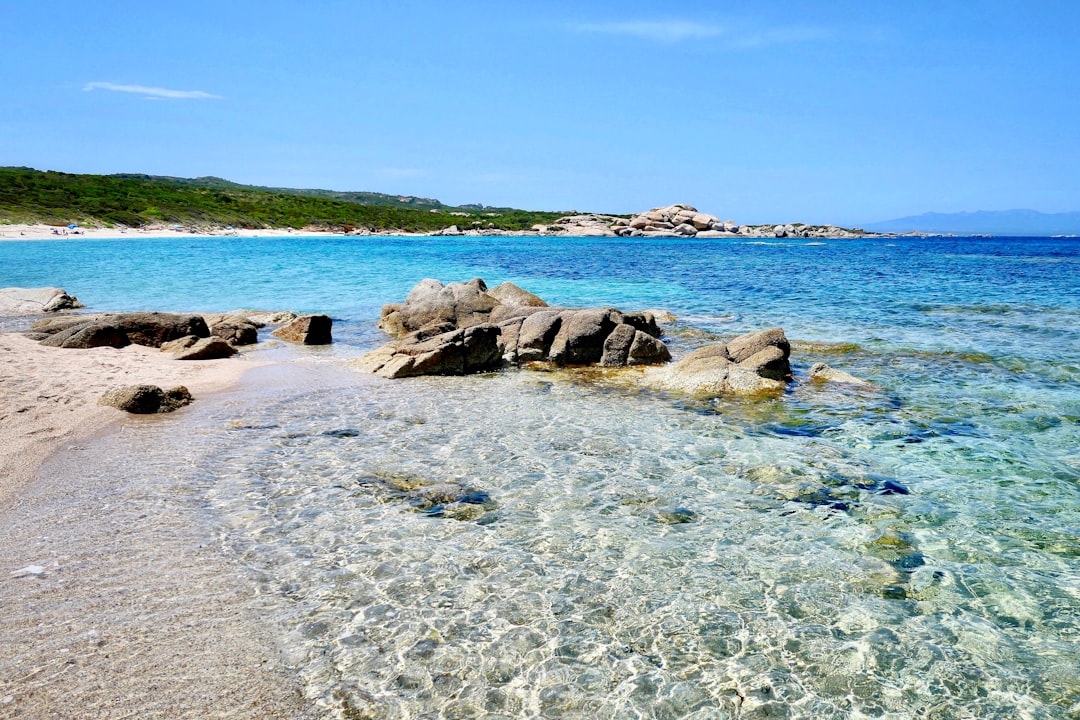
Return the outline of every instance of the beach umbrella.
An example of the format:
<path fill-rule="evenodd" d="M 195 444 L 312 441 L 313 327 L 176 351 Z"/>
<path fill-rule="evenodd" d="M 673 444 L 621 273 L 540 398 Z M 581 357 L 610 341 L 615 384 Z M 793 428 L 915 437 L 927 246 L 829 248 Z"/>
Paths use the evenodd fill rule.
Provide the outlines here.
<path fill-rule="evenodd" d="M 68 229 L 74 229 L 78 227 L 77 224 L 73 223 L 68 225 Z"/>

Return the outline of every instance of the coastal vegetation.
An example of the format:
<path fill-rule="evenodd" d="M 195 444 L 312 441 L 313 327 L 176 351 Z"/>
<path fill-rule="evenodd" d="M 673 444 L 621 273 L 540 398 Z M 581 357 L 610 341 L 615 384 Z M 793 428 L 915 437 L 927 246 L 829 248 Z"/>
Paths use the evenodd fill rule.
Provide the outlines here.
<path fill-rule="evenodd" d="M 361 192 L 276 188 L 242 185 L 214 177 L 189 179 L 143 175 L 108 175 L 74 174 L 5 166 L 0 169 L 0 222 L 68 225 L 141 227 L 149 225 L 176 224 L 191 228 L 232 227 L 241 229 L 288 228 L 395 230 L 414 232 L 433 232 L 452 225 L 509 230 L 526 230 L 537 224 L 550 224 L 566 213 L 487 207 L 480 205 L 448 206 L 432 199 Z"/>

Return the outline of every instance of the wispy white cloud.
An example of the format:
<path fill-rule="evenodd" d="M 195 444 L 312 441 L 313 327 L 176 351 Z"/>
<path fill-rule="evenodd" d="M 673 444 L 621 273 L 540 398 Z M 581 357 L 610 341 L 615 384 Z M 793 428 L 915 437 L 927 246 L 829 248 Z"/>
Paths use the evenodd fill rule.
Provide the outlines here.
<path fill-rule="evenodd" d="M 729 46 L 733 48 L 744 49 L 801 43 L 825 41 L 830 40 L 833 36 L 832 32 L 824 28 L 790 26 L 792 27 L 780 27 L 757 32 L 749 32 L 741 36 L 729 38 Z"/>
<path fill-rule="evenodd" d="M 718 25 L 684 20 L 661 20 L 657 21 L 637 21 L 575 24 L 571 26 L 577 32 L 623 35 L 664 42 L 678 42 L 686 39 L 716 37 L 724 34 L 726 30 Z"/>
<path fill-rule="evenodd" d="M 571 24 L 569 28 L 577 32 L 627 36 L 659 42 L 674 43 L 689 40 L 710 40 L 728 49 L 747 49 L 828 40 L 833 34 L 825 28 L 806 26 L 780 26 L 769 28 L 735 27 L 706 22 L 669 19 L 664 20 L 588 23 Z"/>
<path fill-rule="evenodd" d="M 85 85 L 83 91 L 103 90 L 141 95 L 148 99 L 223 99 L 221 96 L 198 90 L 180 90 L 138 85 L 126 85 L 107 82 L 90 82 Z"/>

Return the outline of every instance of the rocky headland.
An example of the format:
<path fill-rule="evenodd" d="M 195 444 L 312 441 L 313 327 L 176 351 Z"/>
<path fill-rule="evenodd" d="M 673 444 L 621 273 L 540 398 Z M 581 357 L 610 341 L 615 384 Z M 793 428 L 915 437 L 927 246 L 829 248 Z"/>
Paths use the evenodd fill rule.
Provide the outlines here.
<path fill-rule="evenodd" d="M 841 239 L 880 235 L 857 228 L 848 229 L 833 225 L 813 225 L 802 223 L 791 223 L 752 225 L 722 219 L 716 215 L 703 212 L 688 204 L 674 204 L 669 206 L 657 207 L 628 217 L 599 214 L 578 214 L 561 217 L 549 225 L 534 225 L 532 230 L 539 235 L 578 237 L 688 237 L 711 238 L 773 238 Z M 434 234 L 439 235 L 497 234 L 502 235 L 515 234 L 510 232 L 486 230 L 479 226 L 464 231 L 455 226 Z"/>

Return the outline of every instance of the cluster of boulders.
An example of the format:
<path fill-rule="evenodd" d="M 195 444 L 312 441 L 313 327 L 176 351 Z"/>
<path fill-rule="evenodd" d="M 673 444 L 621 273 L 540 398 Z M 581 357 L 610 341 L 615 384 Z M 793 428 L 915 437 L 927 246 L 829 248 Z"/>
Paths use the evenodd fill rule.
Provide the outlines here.
<path fill-rule="evenodd" d="M 598 214 L 574 214 L 561 217 L 549 225 L 535 225 L 531 228 L 539 234 L 580 237 L 612 236 L 631 237 L 689 237 L 712 238 L 737 237 L 760 238 L 847 238 L 860 237 L 868 234 L 861 230 L 849 230 L 833 225 L 781 224 L 754 225 L 738 224 L 731 220 L 721 220 L 718 216 L 698 211 L 694 206 L 680 203 L 653 209 L 627 217 Z"/>
<path fill-rule="evenodd" d="M 619 219 L 614 224 L 616 234 L 622 236 L 642 236 L 647 234 L 656 235 L 716 237 L 737 232 L 738 226 L 731 220 L 724 221 L 714 215 L 700 212 L 692 206 L 684 204 L 676 204 L 671 206 L 655 208 L 627 219 Z"/>
<path fill-rule="evenodd" d="M 566 367 L 595 366 L 614 368 L 641 366 L 640 371 L 623 376 L 638 386 L 703 396 L 779 394 L 794 378 L 790 362 L 791 346 L 781 327 L 745 334 L 724 343 L 705 345 L 672 364 L 660 323 L 675 320 L 669 314 L 656 311 L 625 312 L 611 308 L 574 309 L 549 306 L 543 299 L 508 282 L 489 289 L 481 278 L 446 284 L 429 278 L 416 285 L 403 302 L 384 305 L 378 327 L 396 339 L 354 362 L 355 368 L 391 379 L 425 375 L 459 375 L 535 363 Z M 836 382 L 874 388 L 867 382 L 819 362 L 810 369 L 810 380 Z"/>
<path fill-rule="evenodd" d="M 33 323 L 28 335 L 46 346 L 79 349 L 98 347 L 123 347 L 132 344 L 154 347 L 173 354 L 177 360 L 202 360 L 226 358 L 237 353 L 237 347 L 257 343 L 259 329 L 270 323 L 285 323 L 271 334 L 288 341 L 311 345 L 331 343 L 332 320 L 326 315 L 297 316 L 292 313 L 247 313 L 239 312 L 219 315 L 188 315 L 152 312 L 87 314 L 69 315 L 42 319 Z"/>
<path fill-rule="evenodd" d="M 648 312 L 625 313 L 615 309 L 578 309 L 551 307 L 540 298 L 508 282 L 489 290 L 481 278 L 467 282 L 446 284 L 429 278 L 416 285 L 403 303 L 384 305 L 379 327 L 397 339 L 357 361 L 357 368 L 389 378 L 436 374 L 460 374 L 497 369 L 503 365 L 542 361 L 561 366 L 585 365 L 624 366 L 669 361 L 671 353 L 660 339 L 661 331 L 654 315 Z"/>

